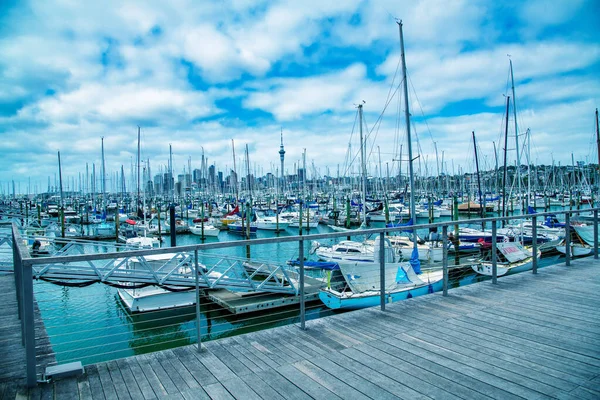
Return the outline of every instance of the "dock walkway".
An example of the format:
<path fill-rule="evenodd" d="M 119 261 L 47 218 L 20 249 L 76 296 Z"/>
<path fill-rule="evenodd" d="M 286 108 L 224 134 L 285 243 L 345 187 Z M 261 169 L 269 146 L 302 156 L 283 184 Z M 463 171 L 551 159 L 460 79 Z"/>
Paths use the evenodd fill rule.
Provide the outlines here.
<path fill-rule="evenodd" d="M 222 399 L 332 399 L 393 398 L 416 399 L 440 398 L 449 399 L 546 399 L 600 399 L 600 261 L 589 258 L 572 261 L 570 268 L 562 264 L 541 268 L 536 276 L 530 272 L 499 278 L 497 286 L 487 281 L 453 289 L 444 297 L 438 293 L 387 305 L 384 313 L 377 307 L 309 321 L 305 332 L 295 325 L 276 328 L 208 342 L 199 354 L 195 345 L 86 366 L 86 374 L 77 379 L 65 379 L 28 390 L 10 383 L 0 384 L 0 398 L 113 399 L 201 399 L 205 398 Z"/>

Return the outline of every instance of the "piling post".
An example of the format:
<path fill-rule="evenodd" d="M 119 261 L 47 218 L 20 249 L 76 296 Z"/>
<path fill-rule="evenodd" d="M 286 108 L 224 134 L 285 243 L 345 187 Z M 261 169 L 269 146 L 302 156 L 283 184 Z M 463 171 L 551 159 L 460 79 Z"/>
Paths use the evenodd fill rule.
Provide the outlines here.
<path fill-rule="evenodd" d="M 537 260 L 537 253 L 538 249 L 537 242 L 537 218 L 534 214 L 532 217 L 532 257 L 533 255 L 532 264 L 532 270 L 533 274 L 537 274 L 537 267 L 538 269 Z"/>
<path fill-rule="evenodd" d="M 497 220 L 493 220 L 492 223 L 492 236 L 491 240 L 492 242 L 492 246 L 491 250 L 492 252 L 491 256 L 492 262 L 492 282 L 493 284 L 497 284 L 497 253 L 496 255 L 497 249 Z"/>
<path fill-rule="evenodd" d="M 171 247 L 176 247 L 176 234 L 175 207 L 173 203 L 170 206 L 169 210 L 170 224 L 170 237 Z"/>
<path fill-rule="evenodd" d="M 566 256 L 565 264 L 566 266 L 570 266 L 571 251 L 571 239 L 570 214 L 568 211 L 565 215 L 565 258 Z"/>
<path fill-rule="evenodd" d="M 386 297 L 385 290 L 385 244 L 384 240 L 385 237 L 382 231 L 379 236 L 380 240 L 379 254 L 380 270 L 380 303 L 381 311 L 385 311 L 385 295 Z"/>

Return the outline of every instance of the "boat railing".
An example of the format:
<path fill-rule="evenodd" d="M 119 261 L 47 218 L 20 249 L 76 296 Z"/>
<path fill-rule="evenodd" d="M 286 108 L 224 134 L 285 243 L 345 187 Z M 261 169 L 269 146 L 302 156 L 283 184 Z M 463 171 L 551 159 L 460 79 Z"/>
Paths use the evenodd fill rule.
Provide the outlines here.
<path fill-rule="evenodd" d="M 202 348 L 202 337 L 207 335 L 201 328 L 203 320 L 200 305 L 208 295 L 206 290 L 235 289 L 240 297 L 249 292 L 295 295 L 299 306 L 296 320 L 301 330 L 306 329 L 308 301 L 315 300 L 314 294 L 306 291 L 307 276 L 304 265 L 312 242 L 316 240 L 328 240 L 332 241 L 354 237 L 380 236 L 380 310 L 386 310 L 386 292 L 384 250 L 385 236 L 408 230 L 425 230 L 441 232 L 442 261 L 432 266 L 443 270 L 443 297 L 448 295 L 450 271 L 458 266 L 449 260 L 450 245 L 453 239 L 451 230 L 467 224 L 478 224 L 491 227 L 492 284 L 497 284 L 496 238 L 499 223 L 531 217 L 533 230 L 532 255 L 537 253 L 537 221 L 549 215 L 564 215 L 566 248 L 565 263 L 568 267 L 571 263 L 570 244 L 570 224 L 574 216 L 585 213 L 591 213 L 594 232 L 593 257 L 598 258 L 598 208 L 590 208 L 523 215 L 447 221 L 390 228 L 380 228 L 353 230 L 339 232 L 196 244 L 167 248 L 134 250 L 116 246 L 99 253 L 85 253 L 85 245 L 71 246 L 74 250 L 60 253 L 46 257 L 33 257 L 20 230 L 24 224 L 3 223 L 4 234 L 0 235 L 0 248 L 11 249 L 22 344 L 25 351 L 25 363 L 27 386 L 35 386 L 40 376 L 41 365 L 36 347 L 35 303 L 34 282 L 39 279 L 78 283 L 99 282 L 109 284 L 142 284 L 195 289 L 196 299 L 195 311 L 190 312 L 190 319 L 195 321 L 195 327 L 188 328 L 195 331 L 198 351 Z M 295 254 L 299 262 L 296 270 L 289 266 L 241 257 L 223 257 L 218 255 L 218 250 L 235 247 L 245 247 L 265 245 L 276 243 L 297 243 Z M 149 266 L 144 260 L 162 258 L 167 260 L 159 266 Z M 133 271 L 122 266 L 135 259 L 140 268 Z M 247 317 L 256 326 L 261 327 L 264 317 Z M 533 274 L 537 273 L 538 267 L 537 258 L 533 257 Z M 315 312 L 308 318 L 317 318 L 320 312 Z M 254 269 L 249 270 L 245 264 L 251 262 Z M 220 274 L 212 274 L 218 265 Z M 206 262 L 211 257 L 220 261 Z M 207 323 L 216 324 L 205 316 Z M 218 299 L 210 299 L 220 304 Z M 182 269 L 183 262 L 187 267 Z"/>

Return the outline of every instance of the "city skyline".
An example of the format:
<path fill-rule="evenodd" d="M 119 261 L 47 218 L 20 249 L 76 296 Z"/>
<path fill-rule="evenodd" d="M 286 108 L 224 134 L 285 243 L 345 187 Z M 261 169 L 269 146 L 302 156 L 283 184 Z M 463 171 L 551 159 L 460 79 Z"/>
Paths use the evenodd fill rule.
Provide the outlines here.
<path fill-rule="evenodd" d="M 61 152 L 63 177 L 74 180 L 88 167 L 100 170 L 103 139 L 107 175 L 130 174 L 137 166 L 137 126 L 141 126 L 141 157 L 155 172 L 169 164 L 169 147 L 173 149 L 173 175 L 199 167 L 204 161 L 222 171 L 236 169 L 241 177 L 248 161 L 251 170 L 279 175 L 281 134 L 285 144 L 285 171 L 288 175 L 306 161 L 307 176 L 350 175 L 358 171 L 356 106 L 364 101 L 369 175 L 397 174 L 401 157 L 406 168 L 405 136 L 399 99 L 387 100 L 400 84 L 396 74 L 399 56 L 397 19 L 403 20 L 417 171 L 421 176 L 474 171 L 472 132 L 476 133 L 481 169 L 493 167 L 503 144 L 506 95 L 513 97 L 509 75 L 509 59 L 514 67 L 517 118 L 522 164 L 568 165 L 574 162 L 597 163 L 594 111 L 598 107 L 600 52 L 598 42 L 600 7 L 595 1 L 518 2 L 458 1 L 449 4 L 435 0 L 399 5 L 392 1 L 349 1 L 338 4 L 312 1 L 301 6 L 293 2 L 207 2 L 200 5 L 182 0 L 169 5 L 161 2 L 90 4 L 15 2 L 0 7 L 0 51 L 5 55 L 0 61 L 0 186 L 5 193 L 14 180 L 16 186 L 45 188 L 58 172 L 57 152 Z M 516 163 L 513 109 L 509 110 L 509 165 Z M 249 162 L 243 151 L 247 145 Z"/>

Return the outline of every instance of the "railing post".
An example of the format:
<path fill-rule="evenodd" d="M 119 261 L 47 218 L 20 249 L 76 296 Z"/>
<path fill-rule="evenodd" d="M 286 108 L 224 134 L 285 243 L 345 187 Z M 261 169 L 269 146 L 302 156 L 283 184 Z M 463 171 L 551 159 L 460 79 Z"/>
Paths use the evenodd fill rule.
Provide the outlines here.
<path fill-rule="evenodd" d="M 497 244 L 496 246 L 497 238 L 497 220 L 493 220 L 492 223 L 492 240 L 491 238 L 492 244 L 491 250 L 492 252 L 491 256 L 492 264 L 492 282 L 493 284 L 497 284 Z"/>
<path fill-rule="evenodd" d="M 385 237 L 383 232 L 381 232 L 379 237 L 380 237 L 379 257 L 380 267 L 380 303 L 381 311 L 385 311 L 385 252 L 385 244 L 384 239 Z"/>
<path fill-rule="evenodd" d="M 570 228 L 570 214 L 568 211 L 565 215 L 565 258 L 566 256 L 565 264 L 566 266 L 570 266 L 571 251 L 570 245 L 571 247 Z"/>
<path fill-rule="evenodd" d="M 448 296 L 448 235 L 447 237 L 448 230 L 448 226 L 445 224 L 442 228 L 442 247 L 443 245 L 442 253 L 443 259 L 442 257 L 443 275 L 443 296 Z"/>
<path fill-rule="evenodd" d="M 37 385 L 36 366 L 35 333 L 34 308 L 32 266 L 24 263 L 23 264 L 21 259 L 22 271 L 23 308 L 22 312 L 23 316 L 22 320 L 24 328 L 25 348 L 26 363 L 27 379 L 26 377 L 28 387 L 33 387 Z"/>
<path fill-rule="evenodd" d="M 199 278 L 199 268 L 198 253 L 198 249 L 195 249 L 194 252 L 195 277 L 196 291 L 196 320 L 197 342 L 197 351 L 201 352 L 202 348 L 201 333 L 201 324 L 200 301 Z"/>
<path fill-rule="evenodd" d="M 594 220 L 593 219 L 594 231 L 594 259 L 598 259 L 599 257 L 599 253 L 598 249 L 599 245 L 598 240 L 598 211 L 596 208 L 593 212 L 593 216 Z"/>
<path fill-rule="evenodd" d="M 299 241 L 299 258 L 300 262 L 299 277 L 300 304 L 300 312 L 301 330 L 306 330 L 305 300 L 304 285 L 304 239 L 301 238 Z"/>
<path fill-rule="evenodd" d="M 533 257 L 532 262 L 532 270 L 533 274 L 537 274 L 537 252 L 538 248 L 537 243 L 537 218 L 534 214 L 532 217 L 532 253 Z"/>
<path fill-rule="evenodd" d="M 18 309 L 18 316 L 21 321 L 21 327 L 23 332 L 22 318 L 23 314 L 22 309 L 22 286 L 22 271 L 21 258 L 20 253 L 18 249 L 18 240 L 15 234 L 15 227 L 13 226 L 12 236 L 13 256 L 13 266 L 15 282 L 16 293 Z M 25 345 L 24 339 L 24 335 L 22 335 L 22 344 Z"/>

